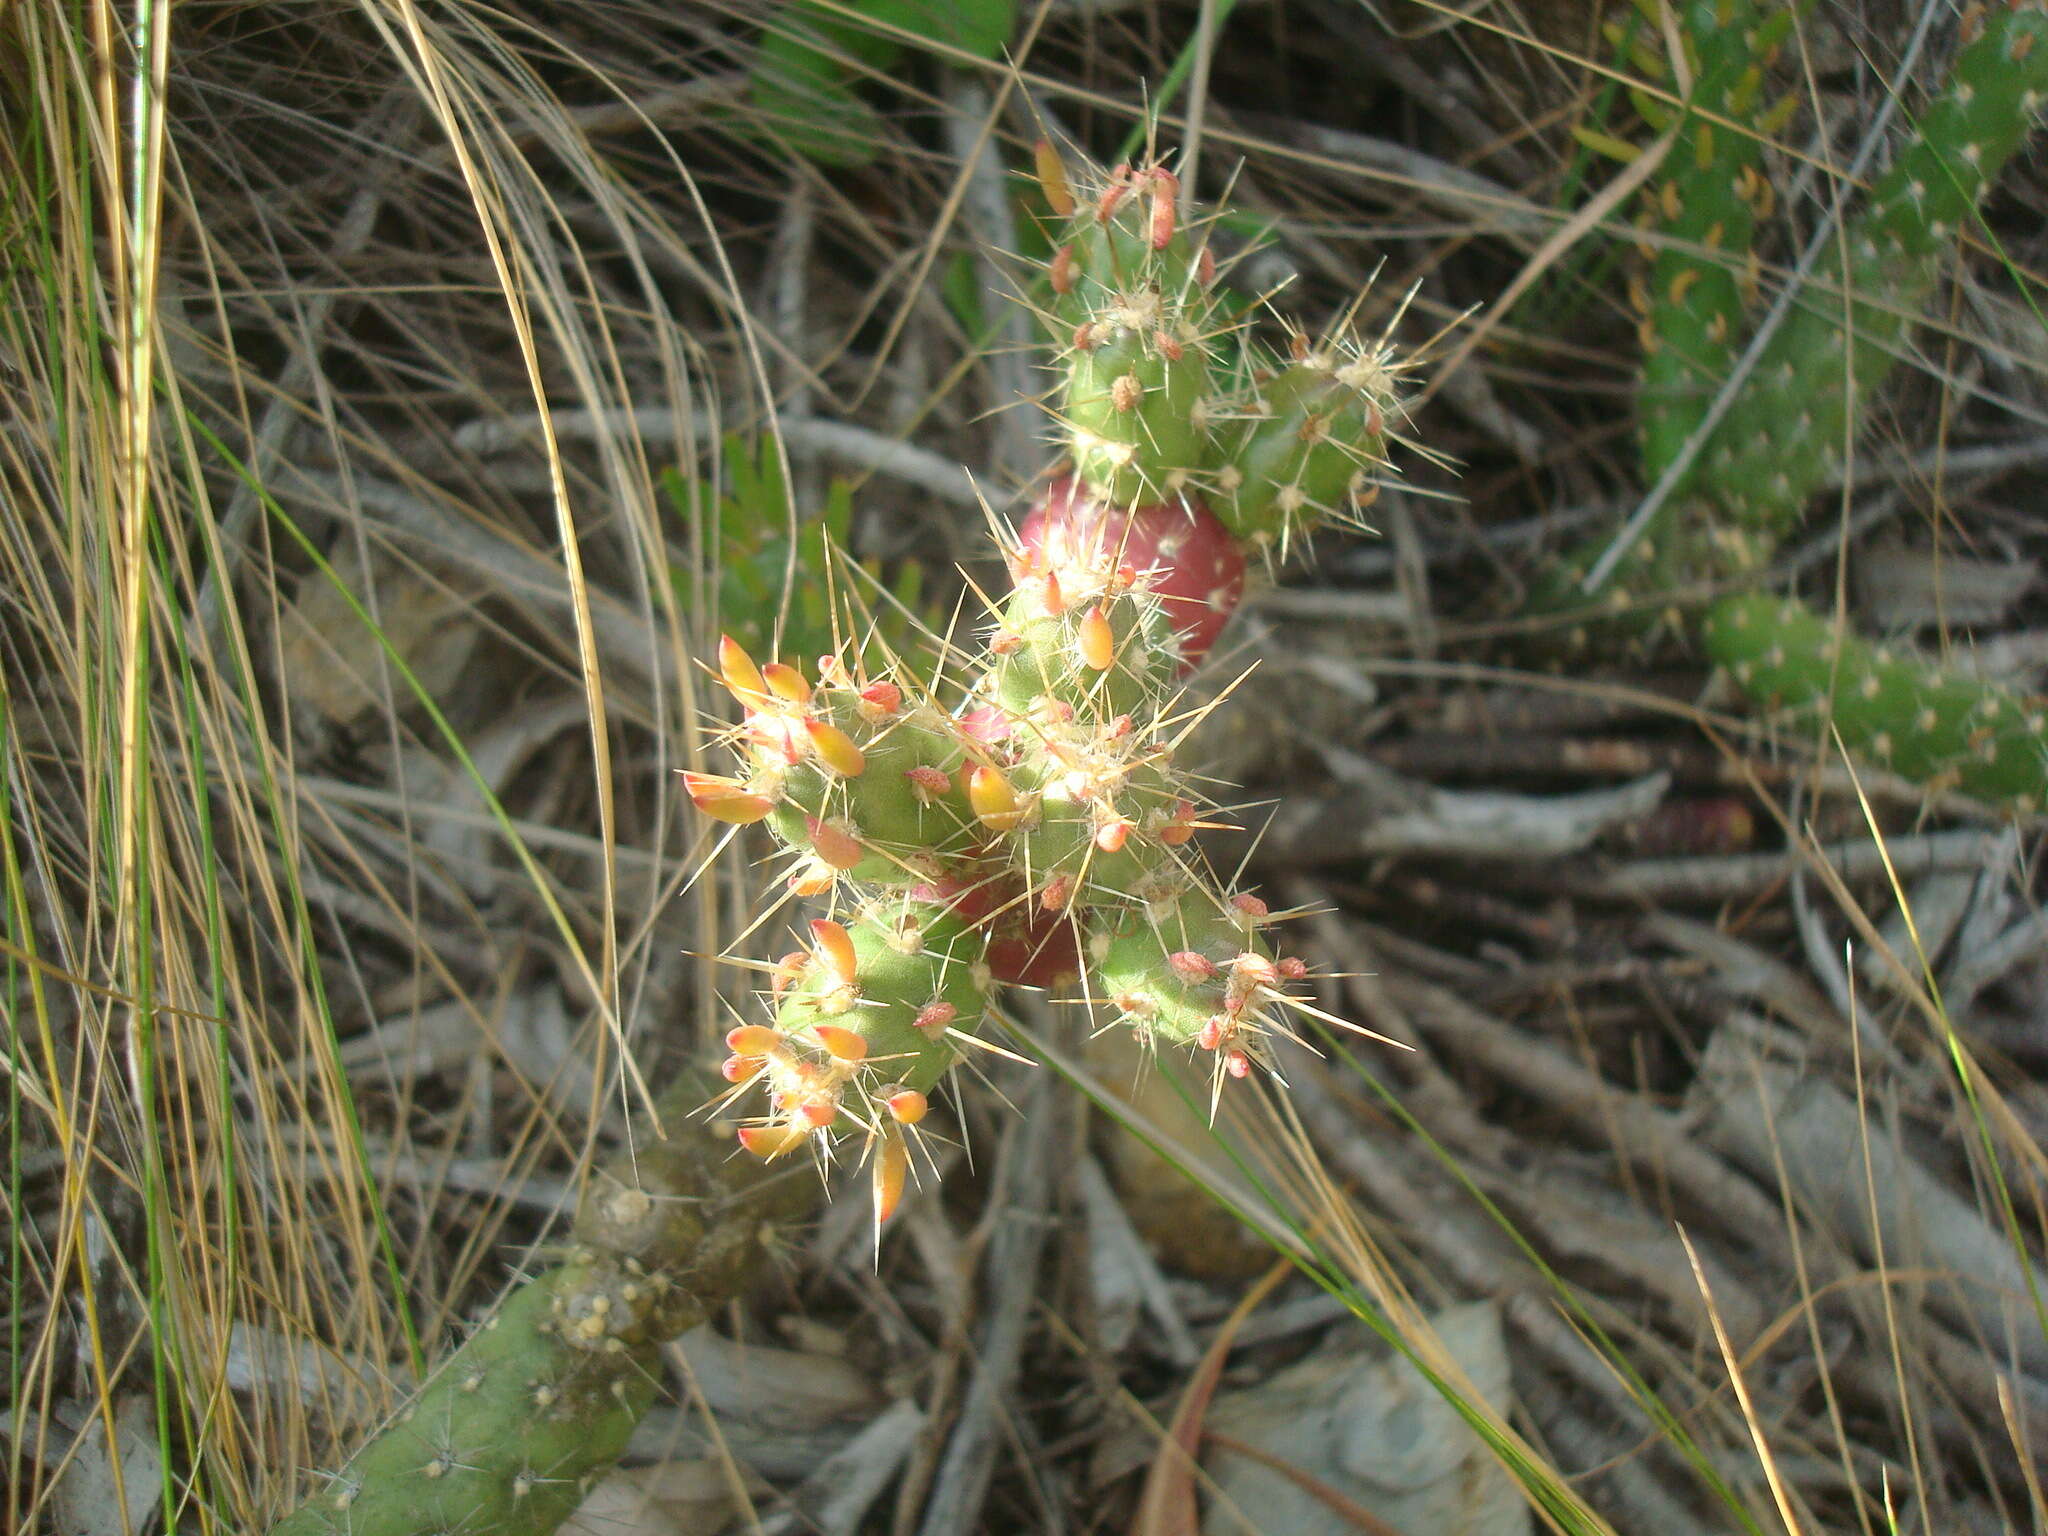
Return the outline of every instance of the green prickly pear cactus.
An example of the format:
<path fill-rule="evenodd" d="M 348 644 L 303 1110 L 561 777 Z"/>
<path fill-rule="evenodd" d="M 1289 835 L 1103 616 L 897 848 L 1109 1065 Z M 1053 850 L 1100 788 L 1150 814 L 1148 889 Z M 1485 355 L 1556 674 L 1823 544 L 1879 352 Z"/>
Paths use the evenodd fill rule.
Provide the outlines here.
<path fill-rule="evenodd" d="M 1801 604 L 1757 595 L 1721 600 L 1708 611 L 1701 636 L 1707 652 L 1753 699 L 1789 710 L 1792 723 L 1824 719 L 1848 746 L 1896 773 L 1988 799 L 2010 802 L 2025 814 L 2043 810 L 2043 785 L 2048 782 L 2048 701 L 1958 676 L 1840 633 L 1836 625 Z"/>
<path fill-rule="evenodd" d="M 1942 91 L 1921 111 L 1912 135 L 1845 230 L 1847 303 L 1826 284 L 1800 302 L 1768 343 L 1752 376 L 1702 452 L 1702 478 L 1718 507 L 1752 535 L 1754 548 L 1767 549 L 1788 533 L 1818 488 L 1840 469 L 1844 441 L 1894 367 L 1945 260 L 1988 187 L 2029 131 L 2048 86 L 2048 12 L 2033 0 L 1981 13 L 1981 31 L 1959 52 Z"/>
<path fill-rule="evenodd" d="M 1738 578 L 1761 567 L 1842 462 L 1844 450 L 1893 367 L 1953 245 L 2003 166 L 2024 141 L 2048 91 L 2048 15 L 2039 0 L 2021 0 L 1966 12 L 1964 40 L 1940 90 L 1919 114 L 1897 156 L 1844 226 L 1839 281 L 1814 281 L 1771 336 L 1674 494 L 1595 592 L 1584 585 L 1608 544 L 1603 537 L 1567 555 L 1538 583 L 1531 606 L 1550 613 L 1590 605 L 1610 614 L 1663 612 L 1680 581 Z M 1679 12 L 1696 86 L 1650 202 L 1652 228 L 1668 239 L 1640 293 L 1646 361 L 1639 401 L 1645 482 L 1658 482 L 1705 419 L 1712 397 L 1745 346 L 1749 244 L 1771 199 L 1756 172 L 1756 140 L 1700 118 L 1700 108 L 1738 122 L 1758 103 L 1760 73 L 1789 22 L 1788 10 L 1741 0 L 1707 0 Z M 2026 736 L 2040 709 L 2006 691 L 1872 651 L 1854 640 L 1821 643 L 1832 626 L 1798 605 L 1736 596 L 1709 606 L 1698 630 L 1708 655 L 1755 697 L 1812 708 L 1828 703 L 1844 740 L 1913 778 L 1953 785 L 2030 810 L 2048 803 L 2048 767 Z M 1654 102 L 1644 114 L 1662 128 L 1674 118 Z M 1855 690 L 1841 688 L 1844 663 L 1854 662 Z"/>
<path fill-rule="evenodd" d="M 922 674 L 828 649 L 808 673 L 725 636 L 715 668 L 734 705 L 731 773 L 685 775 L 692 803 L 714 822 L 763 828 L 781 847 L 789 892 L 830 903 L 798 946 L 769 967 L 760 1013 L 727 1033 L 722 1110 L 739 1122 L 740 1167 L 851 1157 L 868 1167 L 876 1224 L 889 1220 L 929 1150 L 933 1105 L 1004 985 L 1078 983 L 1091 1004 L 1153 1046 L 1205 1055 L 1216 1090 L 1270 1062 L 1270 1039 L 1290 1008 L 1308 1008 L 1306 964 L 1274 944 L 1264 901 L 1215 882 L 1194 845 L 1206 798 L 1174 756 L 1186 723 L 1177 682 L 1210 648 L 1243 594 L 1248 553 L 1275 558 L 1320 522 L 1349 520 L 1371 500 L 1400 401 L 1391 353 L 1335 333 L 1270 358 L 1244 336 L 1217 287 L 1205 216 L 1189 217 L 1175 173 L 1159 164 L 1095 174 L 1077 198 L 1060 157 L 1041 146 L 1038 168 L 1050 214 L 1044 321 L 1063 468 L 1005 544 L 1013 589 L 991 605 L 985 651 L 971 666 Z M 613 1176 L 560 1265 L 527 1284 L 277 1536 L 451 1532 L 527 1536 L 553 1529 L 618 1450 L 654 1388 L 653 1348 L 741 1285 L 748 1255 L 676 1195 L 732 1177 L 643 1152 L 635 1182 Z"/>
<path fill-rule="evenodd" d="M 1670 173 L 1654 193 L 1651 214 L 1663 239 L 1637 303 L 1645 317 L 1643 373 L 1638 394 L 1644 475 L 1652 483 L 1669 468 L 1737 359 L 1754 280 L 1743 266 L 1758 220 L 1772 209 L 1771 183 L 1761 172 L 1762 138 L 1744 129 L 1757 118 L 1767 69 L 1794 20 L 1789 7 L 1768 8 L 1749 0 L 1692 0 L 1678 16 L 1694 82 L 1666 163 Z M 1676 114 L 1640 90 L 1635 104 L 1654 128 L 1667 128 Z M 1669 70 L 1653 51 L 1642 59 L 1660 80 Z"/>

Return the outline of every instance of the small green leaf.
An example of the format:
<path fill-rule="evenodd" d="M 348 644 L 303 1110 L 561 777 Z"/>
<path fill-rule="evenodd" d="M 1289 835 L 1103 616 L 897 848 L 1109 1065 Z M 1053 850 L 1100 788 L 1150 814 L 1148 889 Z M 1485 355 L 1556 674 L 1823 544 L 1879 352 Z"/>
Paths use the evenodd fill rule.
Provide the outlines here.
<path fill-rule="evenodd" d="M 954 254 L 946 265 L 941 278 L 941 295 L 947 306 L 969 337 L 980 337 L 987 320 L 982 300 L 981 285 L 975 262 L 966 252 Z"/>
<path fill-rule="evenodd" d="M 763 37 L 748 86 L 748 99 L 756 115 L 756 127 L 765 135 L 823 166 L 861 166 L 874 160 L 884 136 L 880 115 L 855 94 L 842 60 L 821 47 L 819 35 L 810 31 L 776 30 Z"/>
<path fill-rule="evenodd" d="M 1015 0 L 869 0 L 857 8 L 863 16 L 900 28 L 909 33 L 955 47 L 982 59 L 999 58 L 1014 32 L 1016 17 Z"/>

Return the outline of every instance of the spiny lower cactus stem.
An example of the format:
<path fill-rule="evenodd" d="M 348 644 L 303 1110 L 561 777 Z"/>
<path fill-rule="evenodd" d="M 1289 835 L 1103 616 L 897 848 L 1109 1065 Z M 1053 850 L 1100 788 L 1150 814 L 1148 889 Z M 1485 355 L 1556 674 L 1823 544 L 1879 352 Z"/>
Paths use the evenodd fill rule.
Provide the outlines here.
<path fill-rule="evenodd" d="M 455 1533 L 544 1536 L 575 1510 L 592 1482 L 614 1463 L 652 1397 L 659 1374 L 656 1349 L 752 1283 L 768 1224 L 805 1211 L 815 1198 L 815 1182 L 775 1178 L 747 1160 L 735 1161 L 688 1115 L 708 1091 L 694 1074 L 666 1093 L 659 1108 L 668 1137 L 645 1141 L 592 1181 L 567 1252 L 557 1266 L 524 1283 L 431 1375 L 399 1414 L 298 1510 L 271 1528 L 271 1536 L 445 1536 Z"/>
<path fill-rule="evenodd" d="M 2040 811 L 2048 778 L 2048 699 L 1949 675 L 1929 664 L 1839 633 L 1835 626 L 1801 604 L 1760 596 L 1723 599 L 1708 610 L 1701 633 L 1708 652 L 1753 697 L 1790 711 L 1794 721 L 1825 717 L 1850 748 L 1907 777 L 2009 803 L 2025 814 Z"/>

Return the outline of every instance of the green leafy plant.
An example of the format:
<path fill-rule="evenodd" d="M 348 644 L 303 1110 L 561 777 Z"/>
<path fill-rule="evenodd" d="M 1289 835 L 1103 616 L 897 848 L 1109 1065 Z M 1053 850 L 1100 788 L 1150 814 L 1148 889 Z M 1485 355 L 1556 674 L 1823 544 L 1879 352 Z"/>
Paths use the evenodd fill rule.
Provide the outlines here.
<path fill-rule="evenodd" d="M 1974 210 L 2029 130 L 2048 87 L 2048 15 L 2034 2 L 1971 11 L 1965 39 L 1938 93 L 1920 110 L 1890 167 L 1873 183 L 1834 241 L 1840 282 L 1809 281 L 1754 349 L 1747 344 L 1759 306 L 1750 247 L 1773 202 L 1755 126 L 1783 120 L 1762 102 L 1764 73 L 1793 21 L 1790 9 L 1740 0 L 1701 0 L 1678 12 L 1693 88 L 1680 106 L 1638 94 L 1646 119 L 1675 137 L 1646 199 L 1658 251 L 1638 297 L 1646 359 L 1639 395 L 1644 480 L 1653 486 L 1654 510 L 1620 542 L 1604 535 L 1565 557 L 1537 591 L 1538 609 L 1660 614 L 1683 585 L 1704 579 L 1738 583 L 1765 564 L 1843 459 Z M 1706 608 L 1699 633 L 1708 655 L 1759 702 L 1831 721 L 1849 746 L 1907 774 L 2035 810 L 2048 801 L 2048 733 L 2038 701 L 1842 638 L 1803 607 L 1736 595 Z M 1713 416 L 1722 387 L 1746 361 L 1749 369 Z M 1638 66 L 1664 73 L 1653 54 L 1640 55 Z"/>
<path fill-rule="evenodd" d="M 765 129 L 788 147 L 823 166 L 864 165 L 873 159 L 883 136 L 880 118 L 855 90 L 862 74 L 882 75 L 901 61 L 905 38 L 924 40 L 983 59 L 998 58 L 1015 27 L 1015 0 L 863 0 L 851 6 L 796 0 L 782 9 L 764 30 L 747 84 L 748 99 Z"/>
<path fill-rule="evenodd" d="M 749 649 L 813 657 L 842 650 L 850 640 L 837 618 L 849 605 L 834 600 L 835 584 L 827 574 L 842 572 L 865 582 L 867 590 L 851 594 L 856 607 L 872 614 L 871 628 L 851 640 L 878 645 L 880 655 L 896 654 L 909 647 L 932 616 L 923 610 L 924 572 L 914 561 L 888 573 L 877 559 L 840 563 L 850 542 L 854 492 L 849 481 L 833 478 L 817 514 L 794 518 L 781 455 L 774 440 L 727 433 L 722 441 L 721 462 L 730 490 L 722 493 L 706 480 L 691 481 L 674 467 L 663 472 L 660 483 L 680 521 L 691 522 L 694 508 L 714 508 L 708 525 L 716 539 L 717 609 L 728 632 Z M 671 575 L 683 600 L 689 602 L 688 573 L 679 569 Z"/>

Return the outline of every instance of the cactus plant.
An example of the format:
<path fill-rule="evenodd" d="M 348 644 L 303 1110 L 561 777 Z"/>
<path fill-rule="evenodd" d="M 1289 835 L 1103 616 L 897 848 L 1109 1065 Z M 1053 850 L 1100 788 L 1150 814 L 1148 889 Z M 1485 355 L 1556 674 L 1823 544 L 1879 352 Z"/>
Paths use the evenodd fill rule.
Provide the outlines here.
<path fill-rule="evenodd" d="M 1391 352 L 1334 334 L 1270 360 L 1242 339 L 1217 297 L 1205 221 L 1183 216 L 1178 179 L 1165 165 L 1115 168 L 1074 195 L 1061 159 L 1041 146 L 1038 164 L 1054 230 L 1045 316 L 1063 464 L 1005 544 L 1012 590 L 993 603 L 985 653 L 973 669 L 922 676 L 832 652 L 804 670 L 724 637 L 714 665 L 738 715 L 726 737 L 735 771 L 685 777 L 692 803 L 714 822 L 766 828 L 787 854 L 790 891 L 832 903 L 768 974 L 763 1013 L 727 1033 L 723 1098 L 749 1165 L 850 1152 L 866 1161 L 877 1225 L 899 1207 L 935 1097 L 1004 983 L 1079 982 L 1086 1000 L 1153 1048 L 1196 1051 L 1212 1063 L 1215 1090 L 1261 1066 L 1309 967 L 1269 939 L 1275 917 L 1254 893 L 1218 889 L 1193 845 L 1206 802 L 1174 758 L 1182 721 L 1177 682 L 1213 645 L 1245 590 L 1247 553 L 1273 558 L 1323 520 L 1348 518 L 1371 499 L 1400 402 Z M 681 1202 L 688 1159 L 643 1152 L 636 1174 L 585 1211 L 563 1263 L 530 1283 L 432 1379 L 409 1409 L 278 1533 L 539 1532 L 552 1529 L 610 1456 L 652 1391 L 651 1347 L 731 1292 L 746 1264 L 744 1246 Z"/>
<path fill-rule="evenodd" d="M 1662 611 L 1680 577 L 1740 578 L 1760 568 L 1831 475 L 1935 283 L 1942 260 L 2030 126 L 2048 89 L 2048 14 L 2037 0 L 2011 0 L 1965 16 L 1966 37 L 1941 88 L 1843 230 L 1844 289 L 1816 285 L 1773 331 L 1673 495 L 1596 590 L 1586 590 L 1605 538 L 1564 557 L 1537 587 L 1535 607 L 1553 611 L 1594 601 L 1607 613 Z M 1790 13 L 1716 0 L 1681 12 L 1697 84 L 1661 182 L 1649 195 L 1650 224 L 1667 239 L 1649 284 L 1638 290 L 1647 358 L 1639 395 L 1645 480 L 1659 481 L 1706 420 L 1715 382 L 1731 370 L 1745 313 L 1750 238 L 1771 197 L 1755 169 L 1754 140 L 1699 118 L 1698 106 L 1740 122 L 1758 103 L 1757 81 Z M 1737 595 L 1708 606 L 1698 631 L 1707 655 L 1757 698 L 1809 711 L 1829 703 L 1844 741 L 1904 773 L 2033 809 L 2048 801 L 2048 763 L 2024 736 L 2039 702 L 1830 635 L 1832 627 L 1801 606 Z M 1651 103 L 1646 114 L 1665 127 L 1669 110 Z"/>

